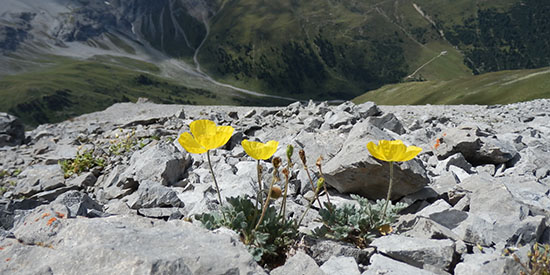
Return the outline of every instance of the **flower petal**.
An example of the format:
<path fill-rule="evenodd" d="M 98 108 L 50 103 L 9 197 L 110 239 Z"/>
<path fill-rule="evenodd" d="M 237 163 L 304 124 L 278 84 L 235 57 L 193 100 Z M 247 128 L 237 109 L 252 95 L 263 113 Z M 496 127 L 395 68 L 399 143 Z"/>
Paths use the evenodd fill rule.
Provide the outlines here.
<path fill-rule="evenodd" d="M 269 158 L 276 152 L 279 142 L 273 140 L 266 142 L 265 146 L 262 151 L 263 157 L 263 159 L 267 159 Z"/>
<path fill-rule="evenodd" d="M 215 135 L 216 131 L 216 123 L 210 120 L 196 120 L 192 122 L 191 122 L 189 126 L 192 134 L 195 138 L 199 136 L 206 135 Z"/>
<path fill-rule="evenodd" d="M 378 146 L 372 142 L 367 143 L 367 148 L 372 156 L 380 160 L 391 162 L 395 161 L 397 162 L 406 161 L 410 160 L 423 150 L 421 148 L 414 146 L 405 146 L 401 140 L 391 140 L 393 141 L 385 140 L 380 140 Z"/>
<path fill-rule="evenodd" d="M 179 136 L 178 141 L 183 148 L 190 153 L 194 153 L 199 154 L 204 153 L 208 150 L 202 146 L 193 138 L 189 132 L 184 132 L 186 133 L 183 133 Z"/>
<path fill-rule="evenodd" d="M 234 128 L 230 126 L 218 126 L 216 129 L 216 136 L 215 140 L 216 140 L 215 148 L 225 145 L 229 140 L 234 132 Z"/>
<path fill-rule="evenodd" d="M 406 150 L 406 146 L 399 140 L 395 140 L 391 141 L 387 140 L 380 140 L 379 143 L 379 153 L 385 157 L 386 161 L 396 161 Z"/>
<path fill-rule="evenodd" d="M 216 125 L 213 121 L 209 120 L 197 120 L 190 123 L 190 129 L 193 136 L 196 141 L 197 142 L 204 147 L 209 150 L 215 148 L 210 148 L 214 138 L 216 134 Z"/>
<path fill-rule="evenodd" d="M 265 144 L 260 142 L 250 141 L 245 139 L 242 141 L 242 145 L 246 153 L 250 156 L 255 159 L 260 160 L 260 159 L 265 160 L 271 157 L 276 151 L 278 146 L 278 142 L 273 140 L 266 143 Z"/>
<path fill-rule="evenodd" d="M 234 128 L 230 126 L 217 126 L 213 121 L 207 120 L 198 120 L 191 122 L 190 127 L 191 131 L 196 141 L 205 148 L 209 150 L 217 148 L 224 145 L 230 139 L 233 132 Z"/>
<path fill-rule="evenodd" d="M 380 146 L 377 145 L 372 141 L 367 144 L 367 148 L 371 155 L 376 158 L 383 161 L 388 161 L 388 159 L 382 154 Z"/>
<path fill-rule="evenodd" d="M 408 146 L 405 153 L 404 153 L 399 161 L 407 161 L 412 159 L 422 151 L 422 148 L 415 146 Z"/>

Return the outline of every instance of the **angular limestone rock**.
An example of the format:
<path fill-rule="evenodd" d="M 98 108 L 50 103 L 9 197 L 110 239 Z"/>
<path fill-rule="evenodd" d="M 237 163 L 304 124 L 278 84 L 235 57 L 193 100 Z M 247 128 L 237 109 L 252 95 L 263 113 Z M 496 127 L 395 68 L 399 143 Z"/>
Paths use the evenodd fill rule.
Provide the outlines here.
<path fill-rule="evenodd" d="M 355 125 L 351 131 L 341 150 L 334 158 L 330 159 L 323 168 L 327 183 L 342 193 L 354 193 L 372 199 L 378 199 L 385 198 L 387 194 L 389 181 L 389 163 L 378 160 L 371 156 L 366 147 L 366 144 L 371 141 L 376 142 L 381 139 L 392 139 L 384 132 L 368 122 L 364 121 Z M 420 190 L 429 183 L 425 167 L 419 159 L 414 159 L 406 162 L 394 163 L 394 185 L 392 189 L 392 200 L 416 192 Z"/>

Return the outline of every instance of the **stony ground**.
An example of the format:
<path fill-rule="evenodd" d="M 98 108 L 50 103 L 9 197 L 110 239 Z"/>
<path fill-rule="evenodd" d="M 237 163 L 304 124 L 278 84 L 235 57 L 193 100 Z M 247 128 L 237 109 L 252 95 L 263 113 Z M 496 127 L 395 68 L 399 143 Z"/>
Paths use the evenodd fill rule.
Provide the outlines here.
<path fill-rule="evenodd" d="M 44 125 L 23 134 L 21 126 L 14 117 L 0 114 L 0 172 L 2 197 L 0 201 L 0 274 L 265 274 L 518 274 L 522 267 L 510 254 L 515 254 L 526 264 L 528 251 L 535 242 L 549 243 L 550 191 L 550 100 L 542 100 L 499 106 L 377 106 L 372 103 L 358 105 L 348 102 L 333 107 L 325 103 L 294 104 L 278 108 L 160 105 L 144 101 L 116 104 L 104 111 L 82 116 L 58 124 Z M 285 157 L 286 144 L 305 150 L 315 181 L 320 175 L 314 161 L 323 156 L 322 166 L 334 204 L 353 203 L 349 192 L 374 200 L 385 197 L 389 178 L 388 164 L 372 158 L 365 147 L 368 142 L 383 139 L 397 139 L 424 149 L 417 158 L 396 165 L 392 199 L 408 205 L 395 225 L 393 234 L 375 239 L 368 247 L 361 249 L 347 243 L 312 237 L 309 232 L 320 225 L 317 207 L 309 211 L 300 230 L 301 236 L 284 265 L 272 270 L 261 267 L 254 261 L 236 233 L 224 228 L 211 232 L 203 228 L 191 216 L 217 209 L 219 205 L 205 156 L 186 153 L 175 140 L 195 119 L 212 119 L 219 125 L 232 125 L 236 132 L 224 147 L 212 151 L 212 159 L 223 198 L 257 194 L 256 162 L 246 155 L 240 144 L 241 139 L 276 140 L 281 143 L 275 156 Z M 295 153 L 290 182 L 289 217 L 298 217 L 304 212 L 312 193 L 309 181 Z M 74 159 L 95 164 L 87 171 L 62 170 L 63 162 Z M 261 162 L 265 172 L 272 170 L 270 162 Z M 264 173 L 264 183 L 270 181 L 270 173 Z"/>

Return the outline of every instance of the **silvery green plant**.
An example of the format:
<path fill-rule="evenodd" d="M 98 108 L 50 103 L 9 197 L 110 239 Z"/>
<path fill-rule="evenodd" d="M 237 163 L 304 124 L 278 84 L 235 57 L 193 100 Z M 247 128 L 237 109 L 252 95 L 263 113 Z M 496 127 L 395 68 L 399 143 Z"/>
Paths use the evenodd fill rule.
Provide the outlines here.
<path fill-rule="evenodd" d="M 398 212 L 405 208 L 407 205 L 403 203 L 396 203 L 395 205 L 385 200 L 378 200 L 374 203 L 371 203 L 366 199 L 356 195 L 351 195 L 353 199 L 359 203 L 359 208 L 351 204 L 345 204 L 342 206 L 329 205 L 325 203 L 326 207 L 319 211 L 323 225 L 313 231 L 314 235 L 348 242 L 352 243 L 361 248 L 366 247 L 373 238 L 390 233 L 391 231 L 391 225 L 399 216 Z M 332 208 L 332 211 L 327 210 Z"/>
<path fill-rule="evenodd" d="M 238 233 L 242 241 L 247 247 L 249 251 L 257 262 L 264 266 L 272 267 L 285 261 L 287 249 L 294 243 L 298 233 L 293 220 L 285 220 L 277 213 L 277 209 L 272 206 L 265 208 L 264 216 L 261 223 L 257 227 L 260 216 L 257 213 L 262 210 L 257 208 L 249 197 L 239 197 L 235 198 L 226 198 L 229 205 L 221 208 L 222 215 L 216 212 L 212 213 L 206 213 L 194 216 L 208 229 L 213 230 L 223 226 L 233 230 Z"/>

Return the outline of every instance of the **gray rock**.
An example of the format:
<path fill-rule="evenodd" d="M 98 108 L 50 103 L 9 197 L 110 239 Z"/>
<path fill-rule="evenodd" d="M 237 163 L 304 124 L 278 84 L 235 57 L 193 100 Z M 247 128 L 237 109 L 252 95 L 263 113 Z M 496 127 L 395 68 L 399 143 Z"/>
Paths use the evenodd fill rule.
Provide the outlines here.
<path fill-rule="evenodd" d="M 65 183 L 63 172 L 59 165 L 34 165 L 26 168 L 19 176 L 22 180 L 16 184 L 13 194 L 17 196 L 31 196 L 37 193 L 63 187 Z"/>
<path fill-rule="evenodd" d="M 381 114 L 381 112 L 377 105 L 373 102 L 369 101 L 355 106 L 355 112 L 357 113 L 359 117 L 364 119 L 371 116 L 376 116 Z"/>
<path fill-rule="evenodd" d="M 323 120 L 317 117 L 308 117 L 303 121 L 304 125 L 306 128 L 306 130 L 310 131 L 315 130 L 320 128 L 323 123 Z"/>
<path fill-rule="evenodd" d="M 534 230 L 530 233 L 525 232 L 526 228 L 535 229 L 540 227 L 541 219 L 532 220 L 529 216 L 529 208 L 515 201 L 514 198 L 502 183 L 493 181 L 487 176 L 480 175 L 469 178 L 468 181 L 461 183 L 461 187 L 471 192 L 470 196 L 469 212 L 485 220 L 492 225 L 491 233 L 495 242 L 505 242 L 511 245 L 518 243 L 518 232 L 526 238 L 527 242 L 532 239 L 533 234 L 537 235 Z"/>
<path fill-rule="evenodd" d="M 320 264 L 324 263 L 334 256 L 350 257 L 354 259 L 356 263 L 368 265 L 370 256 L 375 252 L 372 248 L 360 249 L 354 246 L 347 243 L 330 240 L 322 240 L 310 238 L 306 238 L 307 243 L 311 252 L 311 256 L 315 259 L 316 262 Z"/>
<path fill-rule="evenodd" d="M 5 113 L 0 113 L 0 147 L 5 146 L 10 146 L 19 145 L 23 143 L 25 139 L 24 127 L 21 121 L 16 117 L 12 115 Z"/>
<path fill-rule="evenodd" d="M 75 159 L 79 151 L 78 148 L 76 146 L 68 144 L 57 144 L 50 146 L 50 151 L 41 157 L 45 160 L 45 164 L 50 164 L 48 165 L 56 164 L 60 161 L 71 159 Z M 86 149 L 83 149 L 79 152 L 83 153 Z"/>
<path fill-rule="evenodd" d="M 391 131 L 400 135 L 404 134 L 406 132 L 402 124 L 396 116 L 392 113 L 388 113 L 380 117 L 371 117 L 366 121 L 368 121 L 373 125 L 379 128 L 380 129 L 386 129 Z"/>
<path fill-rule="evenodd" d="M 74 186 L 80 188 L 89 187 L 87 186 L 92 186 L 96 183 L 97 179 L 97 177 L 91 172 L 87 172 L 72 178 L 67 181 L 67 186 Z"/>
<path fill-rule="evenodd" d="M 130 160 L 130 165 L 120 176 L 120 181 L 128 181 L 141 182 L 147 180 L 156 181 L 164 185 L 171 185 L 182 179 L 186 169 L 189 164 L 189 157 L 187 153 L 182 153 L 170 144 L 158 143 L 135 152 Z"/>
<path fill-rule="evenodd" d="M 120 174 L 126 167 L 122 165 L 118 165 L 113 168 L 109 173 L 104 176 L 100 177 L 97 184 L 100 187 L 96 191 L 97 196 L 100 198 L 100 201 L 104 201 L 112 199 L 119 198 L 123 197 L 132 193 L 138 188 L 139 184 L 132 180 L 121 180 Z"/>
<path fill-rule="evenodd" d="M 495 242 L 495 237 L 493 236 L 494 230 L 493 225 L 478 216 L 462 211 L 452 209 L 437 213 L 431 214 L 430 219 L 452 230 L 452 232 L 459 236 L 459 238 L 465 242 L 476 244 L 487 247 L 492 246 Z"/>
<path fill-rule="evenodd" d="M 378 254 L 374 254 L 370 260 L 370 264 L 365 272 L 362 273 L 362 275 L 381 275 L 379 274 L 392 275 L 414 274 L 423 275 L 435 275 L 436 273 L 418 268 L 392 259 Z"/>
<path fill-rule="evenodd" d="M 453 259 L 455 245 L 453 241 L 449 240 L 439 240 L 414 238 L 397 235 L 388 235 L 376 239 L 370 244 L 377 248 L 378 252 L 382 253 L 392 258 L 420 268 L 426 265 L 434 266 L 443 270 L 448 270 Z"/>
<path fill-rule="evenodd" d="M 526 177 L 508 177 L 499 179 L 504 185 L 514 199 L 522 204 L 527 206 L 532 213 L 536 215 L 543 215 L 550 219 L 550 199 L 547 194 L 550 192 L 550 186 L 542 184 L 532 178 Z"/>
<path fill-rule="evenodd" d="M 41 201 L 47 201 L 49 202 L 54 200 L 59 196 L 64 193 L 71 190 L 77 190 L 78 188 L 74 186 L 64 186 L 62 187 L 46 191 L 44 191 L 34 194 L 29 198 Z"/>
<path fill-rule="evenodd" d="M 358 267 L 356 262 L 355 262 L 354 258 L 350 257 L 338 256 L 333 256 L 319 268 L 327 274 L 336 275 L 359 275 L 361 274 Z"/>
<path fill-rule="evenodd" d="M 332 111 L 325 114 L 324 119 L 324 123 L 321 127 L 321 129 L 336 129 L 343 125 L 354 123 L 356 118 L 351 114 L 347 112 L 343 111 L 332 112 Z"/>
<path fill-rule="evenodd" d="M 440 176 L 433 178 L 433 180 L 431 184 L 430 185 L 431 188 L 440 195 L 446 194 L 449 192 L 458 188 L 459 180 L 455 174 L 451 172 L 445 172 L 440 175 Z"/>
<path fill-rule="evenodd" d="M 436 167 L 436 171 L 449 171 L 450 166 L 455 166 L 460 168 L 469 173 L 472 173 L 472 165 L 466 161 L 464 157 L 461 153 L 457 153 L 455 154 L 450 156 L 444 160 L 439 162 L 438 163 Z M 442 173 L 437 173 L 440 174 Z"/>
<path fill-rule="evenodd" d="M 444 200 L 440 199 L 419 211 L 416 215 L 424 217 L 429 217 L 431 214 L 438 213 L 442 212 L 446 210 L 451 209 L 452 206 L 449 204 Z"/>
<path fill-rule="evenodd" d="M 492 176 L 494 176 L 494 175 L 496 171 L 496 166 L 492 164 L 484 164 L 486 165 L 481 165 L 476 167 L 476 171 L 479 173 L 486 173 Z"/>
<path fill-rule="evenodd" d="M 450 239 L 455 241 L 459 241 L 460 237 L 448 228 L 428 218 L 413 215 L 409 214 L 400 217 L 395 227 L 397 232 L 400 232 L 401 235 L 421 239 Z"/>
<path fill-rule="evenodd" d="M 178 198 L 178 194 L 172 189 L 168 187 L 164 186 L 152 181 L 143 181 L 139 186 L 136 192 L 126 198 L 128 199 L 127 203 L 131 209 L 146 208 L 169 207 L 175 207 L 182 208 L 186 205 Z"/>
<path fill-rule="evenodd" d="M 171 105 L 157 104 L 150 102 L 143 102 L 138 104 L 130 103 L 119 103 L 115 104 L 103 111 L 84 115 L 71 120 L 68 124 L 70 125 L 83 124 L 87 126 L 91 124 L 101 124 L 104 128 L 113 129 L 120 127 L 125 128 L 134 125 L 150 125 L 150 124 L 162 122 L 171 117 L 177 117 L 181 112 L 182 105 Z"/>
<path fill-rule="evenodd" d="M 482 131 L 476 126 L 464 125 L 459 127 L 448 129 L 443 135 L 439 137 L 440 145 L 434 150 L 440 160 L 460 152 L 468 162 L 475 165 L 490 164 L 499 164 L 504 163 L 514 158 L 518 153 L 513 145 L 502 141 L 493 136 L 489 133 Z"/>
<path fill-rule="evenodd" d="M 224 234 L 216 234 L 186 222 L 178 221 L 163 222 L 132 216 L 114 216 L 100 219 L 61 219 L 54 232 L 39 245 L 27 247 L 12 239 L 4 252 L 11 256 L 12 260 L 0 266 L 0 273 L 23 274 L 36 274 L 39 270 L 50 268 L 54 274 L 124 274 L 130 270 L 137 274 L 265 274 L 239 240 Z M 29 226 L 32 230 L 37 231 L 39 227 Z"/>
<path fill-rule="evenodd" d="M 138 210 L 138 214 L 142 215 L 143 216 L 151 218 L 155 218 L 169 220 L 180 219 L 184 217 L 184 212 L 182 208 L 142 208 Z"/>
<path fill-rule="evenodd" d="M 303 275 L 321 275 L 326 273 L 318 267 L 313 259 L 303 252 L 299 251 L 296 254 L 289 258 L 283 266 L 278 267 L 274 269 L 269 273 L 272 275 L 286 275 L 290 274 Z"/>
<path fill-rule="evenodd" d="M 92 217 L 97 215 L 97 212 L 103 212 L 103 207 L 98 203 L 89 197 L 87 194 L 76 191 L 70 191 L 63 194 L 56 199 L 52 204 L 53 205 L 57 204 L 65 206 L 67 210 L 67 218 L 74 218 L 78 216 Z"/>
<path fill-rule="evenodd" d="M 355 193 L 370 199 L 378 199 L 385 198 L 388 192 L 389 176 L 389 163 L 377 160 L 372 157 L 367 150 L 366 145 L 369 141 L 376 141 L 382 139 L 391 139 L 388 135 L 368 122 L 362 122 L 356 124 L 350 133 L 342 149 L 334 158 L 330 159 L 323 168 L 327 183 L 342 193 Z M 392 200 L 418 191 L 428 184 L 429 180 L 422 162 L 417 159 L 394 164 L 394 185 L 392 191 Z"/>
<path fill-rule="evenodd" d="M 520 265 L 511 257 L 504 257 L 499 255 L 499 253 L 492 254 L 485 254 L 465 255 L 464 261 L 458 264 L 455 268 L 455 275 L 485 274 L 520 274 L 520 271 L 524 271 Z"/>
<path fill-rule="evenodd" d="M 468 172 L 459 167 L 452 165 L 450 165 L 449 168 L 449 172 L 450 172 L 457 178 L 459 182 L 463 182 L 464 181 L 471 176 Z"/>

